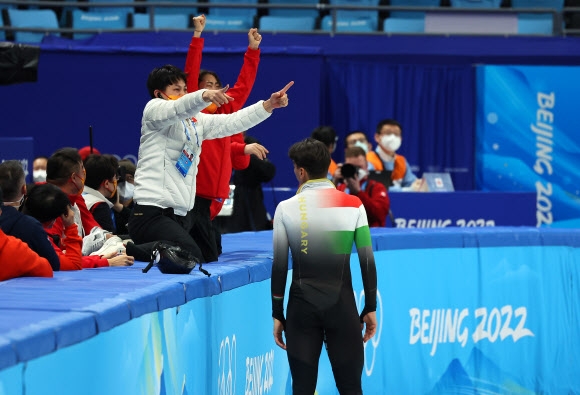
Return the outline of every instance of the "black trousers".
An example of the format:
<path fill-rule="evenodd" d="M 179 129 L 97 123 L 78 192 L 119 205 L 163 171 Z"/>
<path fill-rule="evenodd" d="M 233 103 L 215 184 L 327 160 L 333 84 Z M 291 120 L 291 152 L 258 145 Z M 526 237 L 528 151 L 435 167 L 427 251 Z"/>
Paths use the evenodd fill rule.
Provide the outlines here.
<path fill-rule="evenodd" d="M 191 227 L 190 235 L 199 247 L 204 258 L 204 262 L 213 262 L 218 260 L 218 257 L 221 253 L 221 235 L 211 220 L 210 211 L 212 200 L 197 196 L 196 195 L 194 206 L 191 211 L 193 220 L 192 229 Z"/>
<path fill-rule="evenodd" d="M 312 303 L 291 295 L 288 304 L 285 330 L 288 360 L 293 382 L 293 395 L 314 394 L 317 382 L 319 359 L 324 339 L 326 338 L 327 350 L 338 391 L 342 395 L 362 395 L 361 377 L 364 363 L 364 352 L 360 319 L 357 311 L 352 289 L 344 287 L 336 304 L 329 309 L 321 311 Z"/>
<path fill-rule="evenodd" d="M 206 262 L 198 245 L 190 235 L 194 221 L 193 216 L 191 211 L 184 216 L 175 215 L 172 208 L 164 209 L 154 206 L 140 205 L 136 204 L 134 207 L 128 223 L 129 235 L 136 245 L 162 241 L 176 245 L 188 250 L 203 263 Z"/>

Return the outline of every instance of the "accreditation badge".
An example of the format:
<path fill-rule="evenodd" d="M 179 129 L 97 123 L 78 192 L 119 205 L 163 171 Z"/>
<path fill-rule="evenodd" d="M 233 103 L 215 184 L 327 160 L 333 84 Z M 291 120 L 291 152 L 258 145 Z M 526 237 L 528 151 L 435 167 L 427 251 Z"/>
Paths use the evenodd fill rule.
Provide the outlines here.
<path fill-rule="evenodd" d="M 195 158 L 193 146 L 189 140 L 184 145 L 181 153 L 176 163 L 176 167 L 182 176 L 185 177 L 189 171 L 192 165 L 194 158 Z"/>

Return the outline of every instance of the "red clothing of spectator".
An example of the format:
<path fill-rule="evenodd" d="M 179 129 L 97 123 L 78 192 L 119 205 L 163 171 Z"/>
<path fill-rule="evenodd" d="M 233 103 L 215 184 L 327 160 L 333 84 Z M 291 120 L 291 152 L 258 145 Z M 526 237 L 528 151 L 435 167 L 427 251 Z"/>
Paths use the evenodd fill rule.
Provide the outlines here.
<path fill-rule="evenodd" d="M 72 206 L 76 206 L 80 213 L 83 230 L 82 235 L 85 236 L 89 234 L 91 230 L 95 227 L 100 227 L 88 209 L 82 196 L 83 195 L 68 195 L 70 201 Z M 46 229 L 50 235 L 55 235 L 59 237 L 64 234 L 63 223 L 61 218 L 59 217 L 50 229 Z"/>
<path fill-rule="evenodd" d="M 382 183 L 368 179 L 361 181 L 361 191 L 357 194 L 352 194 L 359 198 L 366 210 L 369 227 L 386 227 L 386 220 L 390 207 L 390 201 L 386 187 Z M 347 188 L 347 184 L 338 184 L 337 189 L 344 192 Z"/>
<path fill-rule="evenodd" d="M 66 228 L 64 233 L 65 237 L 60 240 L 60 246 L 56 245 L 52 237 L 48 238 L 54 248 L 60 261 L 60 270 L 65 271 L 80 270 L 83 268 L 82 261 L 82 239 L 78 234 L 77 224 L 73 224 Z"/>
<path fill-rule="evenodd" d="M 196 195 L 210 200 L 217 199 L 225 200 L 229 194 L 229 186 L 232 169 L 239 170 L 247 168 L 251 157 L 244 154 L 245 145 L 243 141 L 243 137 L 240 133 L 233 136 L 203 141 L 196 182 Z M 261 51 L 248 48 L 244 56 L 244 62 L 236 83 L 226 93 L 236 99 L 217 108 L 215 114 L 230 114 L 242 108 L 247 100 L 252 89 L 256 77 Z M 188 76 L 187 85 L 190 92 L 198 90 L 198 78 L 200 69 L 204 39 L 193 37 L 189 49 L 186 61 L 185 71 Z"/>
<path fill-rule="evenodd" d="M 37 253 L 30 249 L 26 243 L 17 238 L 7 235 L 0 229 L 0 281 L 6 280 L 19 277 L 53 277 L 53 271 L 47 259 L 39 256 Z"/>

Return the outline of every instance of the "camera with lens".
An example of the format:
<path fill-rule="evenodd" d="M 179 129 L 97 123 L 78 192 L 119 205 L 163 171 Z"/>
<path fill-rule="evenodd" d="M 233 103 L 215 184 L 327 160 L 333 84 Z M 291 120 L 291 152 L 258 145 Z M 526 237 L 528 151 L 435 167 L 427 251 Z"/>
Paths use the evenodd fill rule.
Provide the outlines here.
<path fill-rule="evenodd" d="M 125 167 L 123 166 L 119 166 L 117 169 L 116 174 L 120 183 L 126 180 L 126 176 L 127 172 Z"/>
<path fill-rule="evenodd" d="M 341 173 L 344 179 L 345 178 L 355 178 L 355 174 L 356 175 L 358 170 L 357 169 L 354 165 L 347 163 L 346 163 L 342 165 L 341 169 Z"/>

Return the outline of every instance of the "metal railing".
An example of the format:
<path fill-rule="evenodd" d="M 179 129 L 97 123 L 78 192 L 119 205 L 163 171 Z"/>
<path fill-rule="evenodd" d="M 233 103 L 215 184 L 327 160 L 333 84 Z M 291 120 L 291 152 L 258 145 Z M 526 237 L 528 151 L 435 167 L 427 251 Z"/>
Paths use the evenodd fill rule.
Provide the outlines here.
<path fill-rule="evenodd" d="M 318 11 L 320 15 L 324 13 L 332 16 L 332 25 L 330 31 L 322 30 L 296 31 L 283 33 L 300 33 L 334 35 L 339 34 L 365 34 L 384 35 L 397 34 L 381 31 L 379 19 L 379 29 L 372 32 L 337 32 L 337 10 L 356 10 L 377 11 L 377 13 L 400 12 L 411 12 L 475 15 L 538 14 L 551 14 L 553 30 L 551 35 L 558 36 L 573 34 L 580 34 L 580 29 L 566 29 L 563 25 L 564 13 L 580 13 L 580 7 L 566 7 L 561 10 L 546 8 L 465 8 L 447 7 L 387 6 L 363 6 L 320 4 L 261 4 L 199 3 L 141 1 L 131 2 L 98 2 L 76 1 L 48 1 L 28 0 L 24 1 L 10 0 L 0 0 L 0 7 L 8 5 L 24 7 L 38 7 L 67 10 L 74 9 L 123 8 L 146 9 L 149 16 L 149 28 L 138 28 L 130 27 L 119 29 L 98 28 L 90 29 L 78 29 L 66 27 L 52 28 L 47 28 L 0 26 L 0 31 L 12 32 L 17 31 L 45 33 L 61 33 L 68 34 L 79 33 L 88 34 L 108 32 L 143 32 L 164 30 L 169 31 L 192 31 L 192 28 L 155 28 L 155 8 L 195 8 L 204 10 L 220 8 L 257 9 L 259 14 L 260 10 L 279 9 L 296 9 L 305 10 L 312 9 Z M 418 34 L 455 35 L 462 33 L 414 33 Z M 214 29 L 206 27 L 206 31 L 219 31 L 219 29 Z M 498 35 L 490 33 L 478 33 L 478 34 Z"/>

